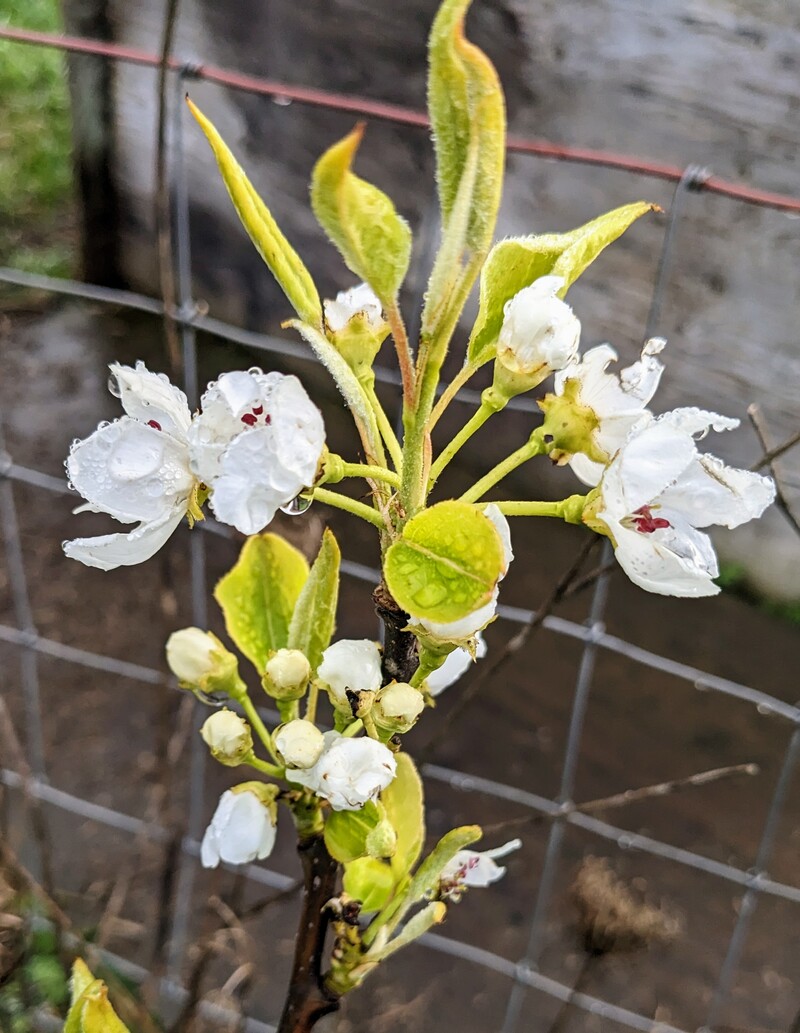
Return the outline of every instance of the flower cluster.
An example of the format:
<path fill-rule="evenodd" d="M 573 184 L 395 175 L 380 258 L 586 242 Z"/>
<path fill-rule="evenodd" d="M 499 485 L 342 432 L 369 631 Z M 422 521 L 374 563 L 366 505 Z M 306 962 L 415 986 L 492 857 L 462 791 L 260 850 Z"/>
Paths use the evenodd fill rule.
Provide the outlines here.
<path fill-rule="evenodd" d="M 86 564 L 106 570 L 147 560 L 163 545 L 186 515 L 191 520 L 202 518 L 201 503 L 207 496 L 215 517 L 246 534 L 255 534 L 269 524 L 277 511 L 315 481 L 326 439 L 321 415 L 295 377 L 253 369 L 222 374 L 203 394 L 200 412 L 191 414 L 185 394 L 160 374 L 152 373 L 140 360 L 135 367 L 111 365 L 110 391 L 119 397 L 126 415 L 111 423 L 102 423 L 89 438 L 74 443 L 65 466 L 71 484 L 88 502 L 80 509 L 107 514 L 122 523 L 137 524 L 133 531 L 65 542 L 65 554 Z"/>

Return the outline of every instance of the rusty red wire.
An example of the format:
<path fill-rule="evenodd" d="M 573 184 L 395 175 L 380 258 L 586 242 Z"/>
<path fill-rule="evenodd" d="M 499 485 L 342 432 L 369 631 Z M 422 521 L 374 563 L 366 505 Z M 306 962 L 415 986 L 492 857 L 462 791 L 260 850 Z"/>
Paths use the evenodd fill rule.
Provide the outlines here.
<path fill-rule="evenodd" d="M 296 86 L 207 64 L 191 65 L 192 77 L 245 92 L 295 101 L 302 104 L 418 128 L 429 128 L 429 120 L 424 112 L 396 104 L 304 86 Z M 510 135 L 507 142 L 508 152 L 534 155 L 559 161 L 600 166 L 678 183 L 685 169 L 670 164 L 603 150 L 555 143 L 539 139 Z M 137 48 L 78 37 L 1 26 L 0 38 L 27 44 L 49 47 L 67 52 L 88 54 L 151 67 L 160 67 L 161 56 Z M 712 175 L 696 183 L 696 189 L 734 199 L 751 205 L 800 214 L 800 198 L 762 190 L 745 184 L 738 184 Z M 173 57 L 168 60 L 168 66 L 175 71 L 186 69 L 186 63 Z"/>

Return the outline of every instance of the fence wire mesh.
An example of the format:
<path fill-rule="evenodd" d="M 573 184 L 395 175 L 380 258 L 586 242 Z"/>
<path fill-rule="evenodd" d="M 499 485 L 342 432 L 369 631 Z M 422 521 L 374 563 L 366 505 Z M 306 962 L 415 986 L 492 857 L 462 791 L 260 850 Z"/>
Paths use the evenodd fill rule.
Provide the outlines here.
<path fill-rule="evenodd" d="M 581 652 L 557 794 L 553 799 L 491 779 L 429 762 L 422 765 L 424 779 L 456 790 L 512 803 L 550 821 L 542 872 L 529 917 L 527 946 L 522 956 L 511 960 L 480 946 L 439 934 L 428 933 L 414 949 L 432 951 L 483 967 L 508 979 L 509 989 L 504 1013 L 496 1017 L 496 1029 L 508 1033 L 527 1028 L 524 1012 L 527 991 L 533 990 L 621 1027 L 652 1033 L 689 1033 L 680 1028 L 581 991 L 538 970 L 566 829 L 571 826 L 604 841 L 706 874 L 740 889 L 743 894 L 701 1028 L 707 1033 L 718 1028 L 746 943 L 753 913 L 760 896 L 800 904 L 800 887 L 770 877 L 768 870 L 800 750 L 800 707 L 749 686 L 658 654 L 606 631 L 604 620 L 610 589 L 609 575 L 603 572 L 595 583 L 589 615 L 583 624 L 547 613 L 541 623 L 551 633 L 580 642 Z M 582 811 L 573 798 L 585 716 L 599 653 L 617 654 L 638 665 L 679 679 L 696 688 L 737 700 L 787 723 L 791 731 L 763 826 L 754 866 L 747 870 L 643 834 L 633 833 Z M 174 85 L 168 163 L 176 296 L 173 310 L 159 298 L 0 267 L 0 282 L 170 318 L 179 329 L 185 390 L 192 406 L 198 402 L 198 330 L 273 357 L 314 362 L 309 349 L 295 341 L 245 330 L 202 313 L 192 297 L 189 213 L 182 134 L 182 98 L 188 78 L 203 78 L 225 87 L 423 128 L 427 126 L 426 115 L 396 106 L 277 83 L 168 57 L 165 65 Z M 0 783 L 68 814 L 133 837 L 167 845 L 175 830 L 85 799 L 52 785 L 47 774 L 39 680 L 40 657 L 150 685 L 176 687 L 162 671 L 60 642 L 37 633 L 28 587 L 14 484 L 57 495 L 71 495 L 65 480 L 15 462 L 5 447 L 0 424 L 0 517 L 14 624 L 0 624 L 0 641 L 19 650 L 18 683 L 23 701 L 28 770 L 0 767 Z M 662 297 L 669 278 L 672 246 L 687 191 L 714 192 L 737 202 L 800 213 L 800 200 L 729 183 L 696 166 L 680 169 L 635 158 L 529 140 L 510 139 L 508 149 L 533 156 L 601 165 L 676 182 L 647 322 L 647 337 L 658 331 Z M 206 751 L 198 735 L 191 736 L 190 792 L 183 826 L 166 970 L 159 982 L 164 999 L 185 1000 L 188 992 L 179 977 L 189 941 L 200 840 L 206 808 L 204 771 Z M 124 47 L 6 28 L 0 30 L 0 38 L 158 67 L 163 58 Z M 231 537 L 227 529 L 208 519 L 188 540 L 193 624 L 207 626 L 206 544 L 209 534 Z M 249 883 L 289 891 L 296 880 L 264 865 L 248 865 L 238 870 Z M 508 625 L 527 626 L 538 616 L 530 610 L 500 605 L 497 618 Z M 341 568 L 346 577 L 375 585 L 380 571 L 347 559 Z M 109 955 L 124 974 L 141 983 L 151 974 L 126 959 Z M 238 1027 L 250 1033 L 273 1033 L 275 1026 L 251 1015 Z M 377 381 L 397 386 L 400 378 L 394 370 L 378 367 Z M 456 401 L 471 407 L 479 402 L 479 393 L 462 389 Z M 205 1002 L 200 1006 L 211 1018 L 224 1015 L 218 1006 Z M 534 402 L 517 398 L 511 407 L 534 411 Z M 199 711 L 190 718 L 197 727 Z"/>

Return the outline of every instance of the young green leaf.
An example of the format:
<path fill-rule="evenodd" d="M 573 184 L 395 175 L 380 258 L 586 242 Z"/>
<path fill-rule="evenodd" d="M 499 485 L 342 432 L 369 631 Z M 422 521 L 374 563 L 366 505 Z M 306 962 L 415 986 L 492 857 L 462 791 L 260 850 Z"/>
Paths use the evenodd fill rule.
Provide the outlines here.
<path fill-rule="evenodd" d="M 408 268 L 411 250 L 411 231 L 407 223 L 398 215 L 392 202 L 382 191 L 354 174 L 351 167 L 364 133 L 363 122 L 341 141 L 329 148 L 318 161 L 313 172 L 311 186 L 311 204 L 317 219 L 331 240 L 340 251 L 349 269 L 357 276 L 369 284 L 383 303 L 388 306 L 395 300 Z"/>
<path fill-rule="evenodd" d="M 300 650 L 307 658 L 313 671 L 319 666 L 323 652 L 330 643 L 334 630 L 339 587 L 340 549 L 332 532 L 327 528 L 323 535 L 322 543 L 307 580 L 297 600 L 289 627 L 288 647 Z"/>
<path fill-rule="evenodd" d="M 418 859 L 423 846 L 425 831 L 423 785 L 413 761 L 409 755 L 401 752 L 394 755 L 397 766 L 395 778 L 381 794 L 381 802 L 397 836 L 396 852 L 390 860 L 398 880 L 412 870 Z"/>
<path fill-rule="evenodd" d="M 309 574 L 307 562 L 301 553 L 280 536 L 271 532 L 248 538 L 235 565 L 218 583 L 214 595 L 223 612 L 228 633 L 242 653 L 263 673 L 270 652 L 287 646 L 292 615 Z"/>
<path fill-rule="evenodd" d="M 321 325 L 322 317 L 321 303 L 313 280 L 305 265 L 280 230 L 266 205 L 259 196 L 214 126 L 187 97 L 187 104 L 204 133 L 214 153 L 224 182 L 239 217 L 255 246 L 301 319 L 316 326 Z"/>
<path fill-rule="evenodd" d="M 353 898 L 361 901 L 363 910 L 369 912 L 381 910 L 391 898 L 395 888 L 395 875 L 389 862 L 369 857 L 362 857 L 345 864 L 343 882 L 344 891 Z"/>
<path fill-rule="evenodd" d="M 120 1021 L 108 999 L 108 992 L 103 980 L 95 979 L 82 959 L 76 959 L 72 972 L 72 1003 L 65 1022 L 63 1033 L 129 1033 L 128 1028 Z"/>
<path fill-rule="evenodd" d="M 376 804 L 369 801 L 362 809 L 357 811 L 334 811 L 328 816 L 324 829 L 325 844 L 330 855 L 336 860 L 342 863 L 347 863 L 368 854 L 367 843 L 368 836 L 377 826 L 381 819 L 381 814 Z"/>
<path fill-rule="evenodd" d="M 507 239 L 497 243 L 488 256 L 481 275 L 479 312 L 469 341 L 467 363 L 476 367 L 493 358 L 504 315 L 504 307 L 518 292 L 543 276 L 556 275 L 563 277 L 565 284 L 559 294 L 563 297 L 569 287 L 606 247 L 620 236 L 636 220 L 657 206 L 644 202 L 636 202 L 611 211 L 570 232 L 562 234 L 547 234 Z"/>
<path fill-rule="evenodd" d="M 406 524 L 402 537 L 390 546 L 384 559 L 384 578 L 396 602 L 412 616 L 442 623 L 457 621 L 488 603 L 502 570 L 503 552 L 499 536 L 491 522 L 484 514 L 469 504 L 456 501 L 445 501 L 423 511 Z"/>
<path fill-rule="evenodd" d="M 83 993 L 95 980 L 95 979 L 88 967 L 82 959 L 76 958 L 73 964 L 70 983 L 71 989 L 71 1001 L 73 1005 Z"/>

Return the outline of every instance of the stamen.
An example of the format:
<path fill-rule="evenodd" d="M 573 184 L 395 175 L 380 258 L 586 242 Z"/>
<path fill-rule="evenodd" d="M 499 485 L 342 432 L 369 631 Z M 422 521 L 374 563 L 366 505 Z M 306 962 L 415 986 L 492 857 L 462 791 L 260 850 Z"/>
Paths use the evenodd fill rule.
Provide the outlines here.
<path fill-rule="evenodd" d="M 149 420 L 147 423 L 147 426 L 151 427 L 157 430 L 157 431 L 161 431 L 162 429 L 161 425 L 157 421 L 153 420 Z"/>
<path fill-rule="evenodd" d="M 252 413 L 246 413 L 242 415 L 241 420 L 244 423 L 249 426 L 254 426 L 257 422 L 257 416 Z"/>
<path fill-rule="evenodd" d="M 252 411 L 254 415 L 258 416 L 263 413 L 263 405 L 259 405 L 253 407 Z"/>
<path fill-rule="evenodd" d="M 637 531 L 644 534 L 652 533 L 657 530 L 671 527 L 670 523 L 667 519 L 660 517 L 654 517 L 649 506 L 645 505 L 636 510 L 633 516 L 633 522 Z"/>

